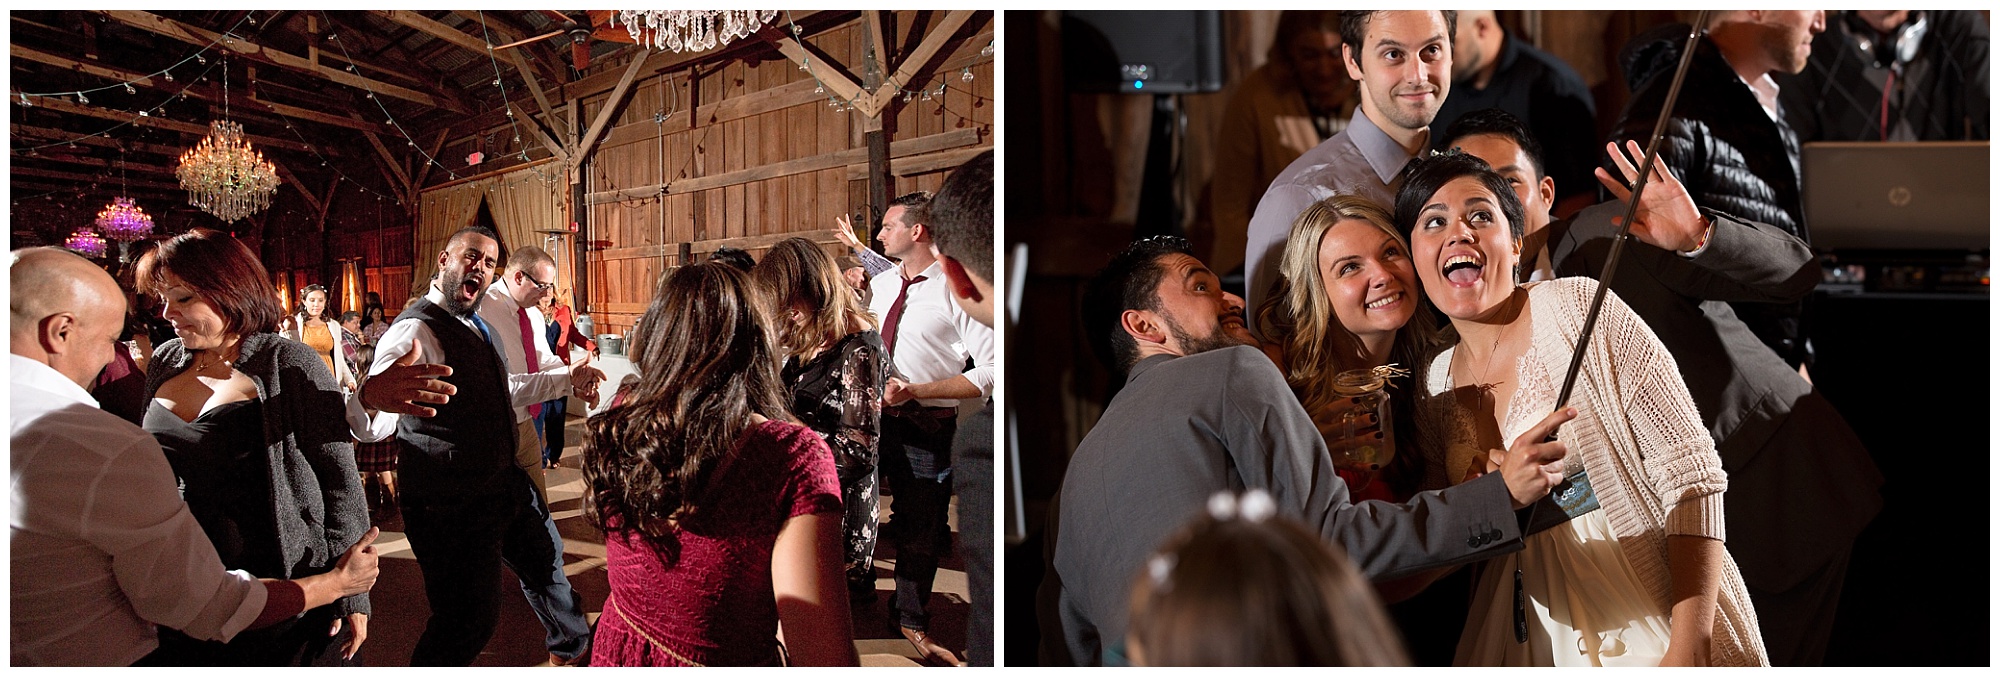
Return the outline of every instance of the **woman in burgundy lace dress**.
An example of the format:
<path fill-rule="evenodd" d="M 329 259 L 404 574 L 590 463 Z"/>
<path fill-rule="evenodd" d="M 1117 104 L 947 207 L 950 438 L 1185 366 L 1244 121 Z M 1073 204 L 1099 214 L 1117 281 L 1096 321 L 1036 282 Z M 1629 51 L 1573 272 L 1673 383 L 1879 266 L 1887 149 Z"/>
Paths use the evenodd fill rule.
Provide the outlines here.
<path fill-rule="evenodd" d="M 874 597 L 876 576 L 873 566 L 878 516 L 877 471 L 882 390 L 888 374 L 888 362 L 874 319 L 844 283 L 834 260 L 814 243 L 801 237 L 778 241 L 752 271 L 752 276 L 772 309 L 780 346 L 787 354 L 782 375 L 790 394 L 791 412 L 821 437 L 834 454 L 845 511 L 843 523 L 843 552 L 850 598 L 856 602 Z"/>
<path fill-rule="evenodd" d="M 605 530 L 610 592 L 596 629 L 592 665 L 857 665 L 841 570 L 841 505 L 832 456 L 819 436 L 790 420 L 777 365 L 746 276 L 722 264 L 704 263 L 677 269 L 662 283 L 635 333 L 644 340 L 628 351 L 643 377 L 626 391 L 623 403 L 589 420 L 583 448 L 589 519 Z"/>

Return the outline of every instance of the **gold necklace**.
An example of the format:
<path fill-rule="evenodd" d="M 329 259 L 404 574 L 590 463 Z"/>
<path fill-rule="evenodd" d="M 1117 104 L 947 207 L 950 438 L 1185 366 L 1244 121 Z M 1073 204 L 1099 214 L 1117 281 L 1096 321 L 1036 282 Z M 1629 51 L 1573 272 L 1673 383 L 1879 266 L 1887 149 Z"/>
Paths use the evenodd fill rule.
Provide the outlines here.
<path fill-rule="evenodd" d="M 1491 372 L 1496 361 L 1498 346 L 1516 324 L 1520 324 L 1520 319 L 1516 310 L 1516 316 L 1513 322 L 1505 326 L 1497 333 L 1477 379 L 1481 383 L 1463 384 L 1477 386 L 1483 393 L 1497 385 L 1490 381 Z M 1454 360 L 1459 353 L 1454 353 Z M 1511 295 L 1508 302 L 1512 303 Z"/>
<path fill-rule="evenodd" d="M 196 372 L 204 372 L 209 368 L 219 364 L 225 365 L 233 367 L 233 359 L 219 359 L 219 358 L 203 364 L 198 360 L 194 368 Z M 219 356 L 222 352 L 223 348 L 219 347 L 211 353 Z M 212 352 L 206 350 L 198 352 L 198 355 L 208 355 Z"/>

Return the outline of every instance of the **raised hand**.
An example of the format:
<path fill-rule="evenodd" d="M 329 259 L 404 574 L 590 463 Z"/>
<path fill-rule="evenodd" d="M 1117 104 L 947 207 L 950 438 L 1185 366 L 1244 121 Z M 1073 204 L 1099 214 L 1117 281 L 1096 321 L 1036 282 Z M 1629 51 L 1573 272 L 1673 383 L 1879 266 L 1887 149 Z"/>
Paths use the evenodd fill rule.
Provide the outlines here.
<path fill-rule="evenodd" d="M 865 247 L 853 233 L 850 221 L 845 213 L 835 219 L 838 226 L 835 230 L 836 236 L 842 244 L 850 249 L 860 249 Z"/>
<path fill-rule="evenodd" d="M 424 405 L 445 404 L 456 391 L 456 387 L 439 379 L 452 374 L 451 367 L 441 364 L 420 364 L 423 354 L 421 343 L 413 342 L 410 352 L 397 359 L 381 373 L 368 379 L 362 387 L 360 396 L 363 406 L 370 409 L 420 417 L 430 417 L 436 414 L 435 409 Z"/>
<path fill-rule="evenodd" d="M 1664 164 L 1656 160 L 1652 174 L 1636 210 L 1631 231 L 1641 242 L 1670 251 L 1685 252 L 1694 250 L 1702 243 L 1709 224 L 1699 211 L 1687 190 Z M 1630 201 L 1632 192 L 1628 186 L 1636 181 L 1639 175 L 1636 164 L 1643 159 L 1644 151 L 1636 140 L 1627 140 L 1627 150 L 1621 150 L 1614 141 L 1605 145 L 1612 162 L 1620 169 L 1623 180 L 1614 179 L 1603 167 L 1595 168 L 1596 178 L 1620 201 Z M 1614 225 L 1619 224 L 1619 217 L 1614 217 Z"/>

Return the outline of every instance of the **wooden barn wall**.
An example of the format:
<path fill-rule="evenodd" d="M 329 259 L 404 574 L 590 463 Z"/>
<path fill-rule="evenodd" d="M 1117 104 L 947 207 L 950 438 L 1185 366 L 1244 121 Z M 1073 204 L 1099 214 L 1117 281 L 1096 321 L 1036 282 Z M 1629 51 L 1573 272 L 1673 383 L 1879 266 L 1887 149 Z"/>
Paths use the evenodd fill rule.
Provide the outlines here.
<path fill-rule="evenodd" d="M 862 112 L 836 110 L 808 72 L 773 52 L 642 78 L 606 133 L 585 174 L 589 235 L 600 247 L 589 254 L 590 294 L 586 307 L 601 332 L 623 333 L 644 309 L 659 278 L 672 266 L 699 259 L 720 246 L 742 247 L 757 256 L 784 236 L 805 235 L 830 246 L 835 219 L 844 212 L 868 223 L 866 117 Z M 882 113 L 890 147 L 891 196 L 917 190 L 936 190 L 948 170 L 993 144 L 993 57 L 980 54 L 992 37 L 991 18 L 980 18 L 969 37 L 950 47 L 906 88 L 947 86 L 944 97 L 893 104 Z M 865 28 L 856 21 L 809 36 L 804 40 L 853 73 L 860 70 Z M 593 120 L 609 93 L 583 99 L 578 121 Z M 898 36 L 914 36 L 918 12 L 897 12 Z M 922 14 L 934 23 L 941 14 Z"/>

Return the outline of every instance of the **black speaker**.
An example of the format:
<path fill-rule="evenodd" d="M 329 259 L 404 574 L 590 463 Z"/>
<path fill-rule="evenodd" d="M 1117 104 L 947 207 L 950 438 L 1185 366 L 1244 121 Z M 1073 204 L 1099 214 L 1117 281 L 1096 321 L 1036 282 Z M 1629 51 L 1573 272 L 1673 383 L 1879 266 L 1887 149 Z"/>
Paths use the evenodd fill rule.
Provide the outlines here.
<path fill-rule="evenodd" d="M 1213 10 L 1169 11 L 1099 11 L 1065 11 L 1062 19 L 1063 59 L 1069 87 L 1076 91 L 1163 94 L 1214 92 L 1223 88 L 1221 11 Z"/>

